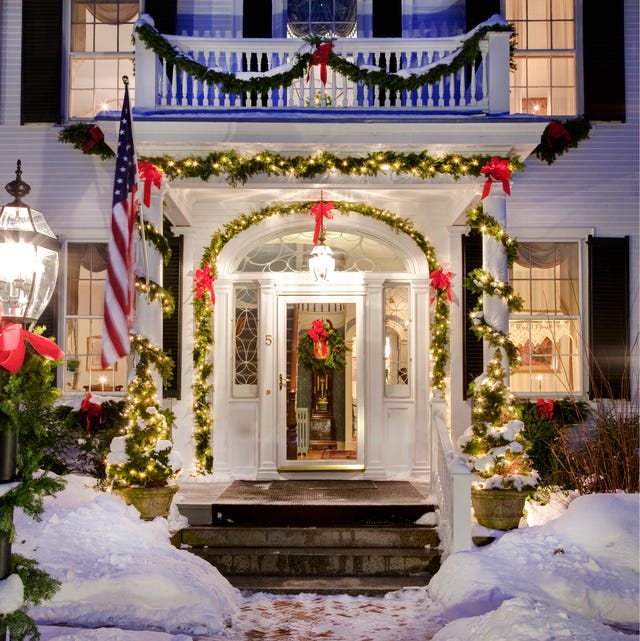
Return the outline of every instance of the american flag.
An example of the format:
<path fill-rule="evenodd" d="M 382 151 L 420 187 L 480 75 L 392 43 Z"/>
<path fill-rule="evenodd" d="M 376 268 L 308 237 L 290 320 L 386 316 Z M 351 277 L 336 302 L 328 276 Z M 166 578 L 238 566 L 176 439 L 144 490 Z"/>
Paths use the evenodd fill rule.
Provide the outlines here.
<path fill-rule="evenodd" d="M 138 208 L 137 189 L 138 185 L 137 160 L 134 146 L 129 96 L 127 79 L 125 79 L 125 90 L 120 123 L 112 206 L 111 232 L 108 245 L 107 276 L 105 287 L 104 314 L 104 325 L 101 360 L 103 369 L 109 368 L 121 357 L 127 355 L 130 350 L 129 332 L 132 326 L 135 313 L 135 276 L 134 271 L 136 242 L 135 225 Z"/>

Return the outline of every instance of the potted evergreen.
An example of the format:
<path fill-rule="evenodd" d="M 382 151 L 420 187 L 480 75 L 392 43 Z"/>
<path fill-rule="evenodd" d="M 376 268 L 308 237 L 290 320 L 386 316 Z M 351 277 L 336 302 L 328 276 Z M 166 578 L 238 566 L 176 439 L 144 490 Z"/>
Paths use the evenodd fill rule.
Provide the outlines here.
<path fill-rule="evenodd" d="M 458 445 L 465 457 L 468 466 L 475 476 L 472 486 L 472 504 L 475 516 L 479 524 L 492 529 L 505 530 L 517 528 L 522 515 L 526 498 L 538 483 L 539 475 L 534 469 L 527 452 L 529 445 L 524 436 L 524 423 L 517 419 L 516 409 L 511 402 L 510 393 L 504 381 L 505 377 L 499 349 L 497 350 L 484 375 L 472 384 L 473 400 L 473 423 L 458 440 Z"/>
<path fill-rule="evenodd" d="M 171 359 L 140 336 L 131 336 L 132 349 L 139 357 L 134 377 L 128 385 L 123 414 L 126 422 L 125 433 L 112 439 L 107 461 L 107 476 L 111 489 L 118 494 L 129 504 L 133 504 L 140 512 L 143 519 L 150 520 L 158 516 L 168 516 L 172 500 L 179 486 L 169 483 L 177 476 L 182 463 L 179 455 L 173 450 L 170 432 L 175 418 L 170 409 L 162 409 L 159 403 L 156 384 L 151 371 L 152 365 L 164 379 L 171 370 Z"/>

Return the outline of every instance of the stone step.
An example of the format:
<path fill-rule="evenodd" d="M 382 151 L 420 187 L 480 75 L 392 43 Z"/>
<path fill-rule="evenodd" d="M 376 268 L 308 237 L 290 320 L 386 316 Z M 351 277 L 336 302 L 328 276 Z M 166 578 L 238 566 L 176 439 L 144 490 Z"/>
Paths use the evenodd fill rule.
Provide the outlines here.
<path fill-rule="evenodd" d="M 418 574 L 431 575 L 437 571 L 440 561 L 440 554 L 437 549 L 427 548 L 399 548 L 368 548 L 364 547 L 338 548 L 239 547 L 203 547 L 190 549 L 191 552 L 203 558 L 213 565 L 224 575 L 319 576 L 409 576 Z"/>
<path fill-rule="evenodd" d="M 434 528 L 422 526 L 404 527 L 391 526 L 381 527 L 272 527 L 191 526 L 182 530 L 176 544 L 182 547 L 197 548 L 207 546 L 212 547 L 233 546 L 289 548 L 323 547 L 412 548 L 439 547 L 439 538 Z"/>
<path fill-rule="evenodd" d="M 226 575 L 227 580 L 235 587 L 246 592 L 262 592 L 270 594 L 299 594 L 303 593 L 327 595 L 374 596 L 382 596 L 389 592 L 409 588 L 423 587 L 427 584 L 430 577 L 422 575 L 408 576 L 337 577 L 333 576 L 304 577 L 276 576 Z"/>

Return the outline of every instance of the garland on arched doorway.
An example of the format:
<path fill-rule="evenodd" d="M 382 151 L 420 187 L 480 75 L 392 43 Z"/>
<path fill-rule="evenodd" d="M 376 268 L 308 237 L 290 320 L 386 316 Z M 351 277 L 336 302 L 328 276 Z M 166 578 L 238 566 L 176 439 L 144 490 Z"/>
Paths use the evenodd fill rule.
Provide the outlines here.
<path fill-rule="evenodd" d="M 210 438 L 212 419 L 209 397 L 211 386 L 208 380 L 213 370 L 209 355 L 214 340 L 210 320 L 214 308 L 210 296 L 194 297 L 195 325 L 193 359 L 194 366 L 193 403 L 195 426 L 194 435 L 197 472 L 204 473 L 210 471 L 213 463 Z M 217 259 L 221 251 L 230 240 L 249 228 L 274 215 L 308 215 L 315 201 L 299 203 L 268 206 L 249 214 L 244 214 L 224 225 L 222 229 L 214 233 L 208 246 L 204 250 L 201 263 L 203 269 L 208 266 L 215 275 Z M 446 367 L 448 359 L 449 303 L 447 290 L 435 288 L 433 294 L 433 310 L 431 324 L 431 387 L 444 393 L 446 386 Z M 415 229 L 412 222 L 389 211 L 360 203 L 340 202 L 333 201 L 334 209 L 347 216 L 352 212 L 385 223 L 397 232 L 406 234 L 419 246 L 427 261 L 430 273 L 439 268 L 434 249 L 425 236 Z"/>

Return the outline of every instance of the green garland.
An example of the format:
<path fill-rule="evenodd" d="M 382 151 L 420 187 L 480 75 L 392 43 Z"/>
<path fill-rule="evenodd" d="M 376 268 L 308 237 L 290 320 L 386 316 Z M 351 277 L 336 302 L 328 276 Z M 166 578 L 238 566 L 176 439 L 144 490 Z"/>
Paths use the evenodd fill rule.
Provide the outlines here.
<path fill-rule="evenodd" d="M 195 454 L 198 473 L 209 473 L 212 465 L 212 454 L 210 437 L 212 424 L 211 408 L 209 398 L 212 387 L 208 381 L 213 371 L 210 354 L 213 344 L 213 336 L 210 319 L 213 312 L 213 306 L 208 295 L 194 300 L 195 321 L 193 358 L 194 368 L 193 399 Z M 228 242 L 250 227 L 272 216 L 299 215 L 308 215 L 315 201 L 301 203 L 269 206 L 249 214 L 244 214 L 226 224 L 212 235 L 209 246 L 204 249 L 200 267 L 210 266 L 215 276 L 217 259 L 221 251 Z M 448 361 L 449 307 L 446 289 L 435 291 L 435 303 L 431 326 L 432 339 L 431 350 L 431 386 L 433 390 L 446 391 L 446 369 Z M 385 223 L 397 232 L 406 234 L 416 243 L 425 256 L 430 272 L 438 268 L 438 264 L 433 247 L 423 234 L 415 230 L 411 221 L 389 211 L 372 207 L 365 204 L 334 201 L 334 208 L 344 216 L 352 212 Z"/>
<path fill-rule="evenodd" d="M 308 332 L 305 332 L 298 342 L 297 353 L 298 361 L 300 365 L 309 370 L 318 374 L 324 374 L 329 370 L 342 371 L 346 365 L 345 355 L 348 348 L 346 346 L 343 339 L 335 330 L 329 321 L 324 321 L 324 330 L 326 333 L 327 355 L 323 358 L 316 356 L 315 345 Z"/>
<path fill-rule="evenodd" d="M 556 160 L 558 156 L 563 155 L 569 148 L 577 148 L 580 142 L 588 138 L 591 128 L 591 124 L 583 118 L 577 118 L 564 121 L 564 124 L 556 120 L 551 121 L 546 127 L 541 136 L 541 141 L 532 153 L 541 160 L 545 161 L 550 165 Z M 562 134 L 566 131 L 566 135 Z"/>
<path fill-rule="evenodd" d="M 199 63 L 191 56 L 173 45 L 149 23 L 141 21 L 136 25 L 134 33 L 146 47 L 167 63 L 197 80 L 219 86 L 226 94 L 243 94 L 249 92 L 267 92 L 278 87 L 290 87 L 295 80 L 305 77 L 311 63 L 312 53 L 308 52 L 297 54 L 293 66 L 287 71 L 267 76 L 257 76 L 250 79 L 239 79 L 236 74 L 216 70 Z M 467 65 L 474 64 L 480 53 L 480 42 L 488 32 L 513 32 L 512 25 L 487 25 L 479 28 L 465 38 L 456 55 L 452 57 L 449 63 L 437 64 L 424 73 L 404 77 L 381 69 L 377 70 L 364 69 L 330 51 L 326 65 L 353 82 L 376 87 L 390 91 L 411 91 L 436 82 Z M 309 44 L 317 46 L 324 41 L 316 36 L 305 39 Z"/>
<path fill-rule="evenodd" d="M 63 128 L 58 135 L 58 139 L 60 142 L 73 144 L 75 149 L 81 149 L 90 142 L 91 138 L 89 131 L 93 124 L 81 122 L 68 125 Z M 115 157 L 115 153 L 103 139 L 94 145 L 93 147 L 84 153 L 91 155 L 98 155 L 102 160 L 106 160 Z"/>
<path fill-rule="evenodd" d="M 421 180 L 432 179 L 439 175 L 447 175 L 456 180 L 464 176 L 480 177 L 482 167 L 492 158 L 487 155 L 475 155 L 467 157 L 455 153 L 434 158 L 427 150 L 409 153 L 386 151 L 373 152 L 363 156 L 339 156 L 329 152 L 322 152 L 308 156 L 286 156 L 266 150 L 251 156 L 244 156 L 233 150 L 212 152 L 203 157 L 189 157 L 179 160 L 168 156 L 144 157 L 140 158 L 158 167 L 169 179 L 199 179 L 207 182 L 211 177 L 225 176 L 230 185 L 244 184 L 258 174 L 284 178 L 311 179 L 327 174 L 336 173 L 346 176 L 374 177 L 381 173 L 411 176 Z M 521 171 L 525 165 L 518 159 L 512 157 L 509 161 L 512 171 Z"/>
<path fill-rule="evenodd" d="M 162 257 L 165 266 L 169 263 L 172 253 L 168 238 L 173 235 L 170 228 L 170 225 L 164 224 L 164 229 L 161 233 L 150 221 L 144 220 L 144 237 L 146 241 L 155 247 L 155 248 Z M 141 225 L 138 218 L 136 225 L 142 237 Z"/>

